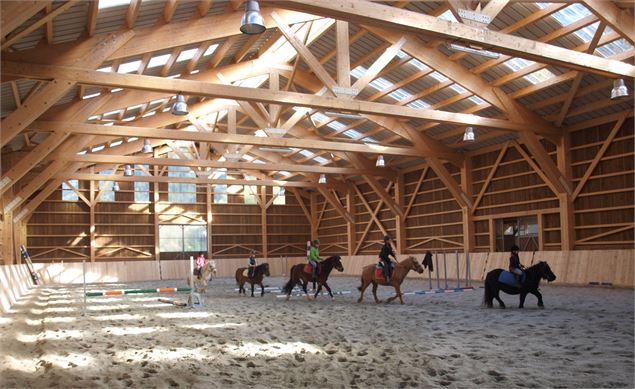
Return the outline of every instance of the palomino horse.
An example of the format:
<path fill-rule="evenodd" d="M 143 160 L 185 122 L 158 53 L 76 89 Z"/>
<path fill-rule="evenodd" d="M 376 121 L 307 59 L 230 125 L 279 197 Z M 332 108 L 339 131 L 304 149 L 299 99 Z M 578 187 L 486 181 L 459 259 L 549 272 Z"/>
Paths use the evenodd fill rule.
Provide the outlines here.
<path fill-rule="evenodd" d="M 200 276 L 194 275 L 194 288 L 196 292 L 201 293 L 206 293 L 207 283 L 208 283 L 208 279 L 211 280 L 211 276 L 216 274 L 216 270 L 215 261 L 210 260 L 202 267 L 201 271 Z M 187 280 L 187 284 L 190 285 L 191 277 L 192 276 L 188 276 Z"/>
<path fill-rule="evenodd" d="M 327 283 L 327 280 L 333 268 L 337 269 L 340 273 L 344 270 L 340 256 L 331 256 L 319 263 L 319 271 L 317 277 L 318 288 L 313 298 L 316 298 L 324 286 L 333 300 L 333 295 L 330 288 Z M 292 291 L 296 284 L 301 283 L 304 292 L 308 299 L 310 300 L 307 289 L 307 284 L 312 278 L 312 274 L 304 271 L 307 264 L 303 263 L 292 266 L 290 273 L 290 279 L 284 287 L 282 292 L 287 294 L 287 300 L 289 299 Z"/>
<path fill-rule="evenodd" d="M 401 304 L 404 304 L 400 287 L 409 270 L 413 270 L 419 273 L 423 273 L 423 268 L 416 258 L 410 256 L 401 262 L 397 262 L 392 275 L 390 282 L 386 282 L 385 278 L 382 276 L 378 278 L 375 274 L 376 265 L 374 264 L 363 267 L 361 278 L 362 285 L 358 289 L 361 293 L 357 303 L 362 303 L 365 290 L 372 282 L 373 287 L 372 290 L 376 304 L 381 302 L 377 296 L 377 289 L 378 285 L 390 286 L 395 287 L 396 295 L 386 300 L 386 304 L 392 302 L 394 299 L 399 298 Z"/>
<path fill-rule="evenodd" d="M 249 269 L 244 267 L 237 269 L 235 275 L 236 281 L 239 286 L 239 293 L 247 294 L 243 285 L 248 281 L 251 285 L 251 297 L 254 297 L 254 285 L 256 284 L 260 285 L 261 289 L 261 296 L 265 295 L 264 294 L 264 287 L 263 283 L 264 276 L 270 277 L 269 267 L 268 263 L 264 263 L 255 267 L 253 272 L 253 276 L 249 277 L 243 274 Z"/>
<path fill-rule="evenodd" d="M 484 303 L 488 308 L 492 308 L 494 297 L 499 303 L 501 308 L 505 308 L 505 303 L 499 298 L 499 291 L 501 290 L 508 294 L 520 294 L 520 301 L 519 308 L 523 308 L 526 297 L 528 293 L 534 294 L 538 300 L 538 307 L 544 308 L 542 296 L 538 289 L 541 278 L 549 282 L 553 281 L 557 278 L 550 268 L 547 262 L 542 261 L 524 270 L 526 278 L 521 287 L 512 286 L 499 282 L 499 276 L 505 270 L 501 269 L 496 269 L 487 273 L 485 283 Z"/>

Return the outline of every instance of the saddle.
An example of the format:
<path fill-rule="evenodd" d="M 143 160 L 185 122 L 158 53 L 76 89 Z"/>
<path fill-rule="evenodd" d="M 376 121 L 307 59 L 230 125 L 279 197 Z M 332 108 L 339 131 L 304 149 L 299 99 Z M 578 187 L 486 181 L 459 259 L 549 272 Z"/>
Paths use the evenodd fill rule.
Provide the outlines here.
<path fill-rule="evenodd" d="M 498 279 L 498 283 L 499 282 L 512 287 L 519 288 L 525 283 L 526 279 L 526 273 L 523 273 L 521 277 L 521 284 L 518 284 L 518 283 L 514 274 L 508 271 L 503 270 L 500 274 Z"/>
<path fill-rule="evenodd" d="M 381 261 L 377 263 L 375 269 L 375 278 L 380 279 L 385 279 L 384 272 L 383 267 L 384 269 L 383 262 L 382 263 Z M 395 265 L 394 263 L 391 263 L 391 266 L 394 270 Z"/>
<path fill-rule="evenodd" d="M 248 278 L 249 276 L 249 269 L 245 269 L 242 273 L 242 276 Z"/>
<path fill-rule="evenodd" d="M 308 263 L 304 266 L 303 270 L 305 274 L 306 273 L 310 275 L 312 274 L 312 266 Z M 320 274 L 321 270 L 321 264 L 318 262 L 316 274 L 317 277 Z"/>

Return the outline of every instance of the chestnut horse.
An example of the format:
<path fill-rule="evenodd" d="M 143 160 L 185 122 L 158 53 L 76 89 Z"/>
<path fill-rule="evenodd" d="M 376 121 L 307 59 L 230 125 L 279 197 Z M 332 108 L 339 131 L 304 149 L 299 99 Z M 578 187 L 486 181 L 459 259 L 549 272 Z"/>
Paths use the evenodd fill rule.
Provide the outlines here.
<path fill-rule="evenodd" d="M 239 286 L 239 293 L 247 294 L 244 287 L 245 282 L 249 282 L 251 285 L 251 297 L 254 297 L 254 285 L 256 284 L 260 285 L 261 289 L 261 296 L 265 295 L 264 294 L 264 286 L 262 282 L 264 277 L 265 276 L 270 277 L 269 267 L 268 263 L 264 263 L 255 267 L 253 273 L 253 277 L 244 276 L 243 274 L 248 268 L 243 267 L 237 269 L 235 275 L 236 281 Z"/>
<path fill-rule="evenodd" d="M 333 268 L 337 269 L 340 273 L 344 270 L 340 256 L 331 256 L 319 263 L 319 272 L 316 278 L 318 285 L 317 291 L 315 293 L 314 298 L 316 298 L 324 285 L 332 299 L 334 298 L 330 288 L 327 283 L 327 280 Z M 284 287 L 282 292 L 287 294 L 287 300 L 289 299 L 292 291 L 296 284 L 301 283 L 304 292 L 308 299 L 310 300 L 307 289 L 308 282 L 312 280 L 311 273 L 304 272 L 304 267 L 308 264 L 304 263 L 293 265 L 290 271 L 290 279 Z"/>
<path fill-rule="evenodd" d="M 392 274 L 390 282 L 386 282 L 384 276 L 377 278 L 375 274 L 376 265 L 374 264 L 363 267 L 361 278 L 362 285 L 358 289 L 361 293 L 357 303 L 362 303 L 365 290 L 372 282 L 373 287 L 372 290 L 376 304 L 381 302 L 377 296 L 377 289 L 378 285 L 391 286 L 395 289 L 396 295 L 387 299 L 386 303 L 391 303 L 394 299 L 399 298 L 401 304 L 404 304 L 400 287 L 409 270 L 413 270 L 419 273 L 423 273 L 424 270 L 422 266 L 415 257 L 410 256 L 401 262 L 397 262 Z"/>

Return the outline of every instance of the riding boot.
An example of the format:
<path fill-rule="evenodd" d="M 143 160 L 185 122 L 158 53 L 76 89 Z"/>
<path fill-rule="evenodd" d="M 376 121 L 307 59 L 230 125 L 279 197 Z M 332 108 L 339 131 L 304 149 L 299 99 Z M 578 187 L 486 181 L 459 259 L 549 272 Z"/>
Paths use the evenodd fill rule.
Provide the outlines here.
<path fill-rule="evenodd" d="M 317 267 L 312 267 L 312 282 L 315 282 L 316 281 L 317 273 Z"/>

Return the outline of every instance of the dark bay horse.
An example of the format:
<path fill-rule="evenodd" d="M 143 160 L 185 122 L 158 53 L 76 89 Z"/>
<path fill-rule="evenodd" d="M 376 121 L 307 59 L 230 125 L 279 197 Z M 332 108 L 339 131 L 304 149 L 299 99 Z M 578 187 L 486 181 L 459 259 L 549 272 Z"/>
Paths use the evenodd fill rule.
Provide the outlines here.
<path fill-rule="evenodd" d="M 317 278 L 318 287 L 313 298 L 316 298 L 324 285 L 331 298 L 334 298 L 330 288 L 327 283 L 327 280 L 331 272 L 334 268 L 340 272 L 344 270 L 340 256 L 331 256 L 319 263 L 320 268 L 316 280 Z M 306 263 L 293 265 L 290 271 L 290 279 L 283 288 L 282 292 L 287 294 L 287 300 L 288 300 L 294 287 L 300 282 L 303 290 L 309 300 L 310 300 L 307 289 L 308 282 L 312 280 L 311 273 L 306 273 L 304 270 Z"/>
<path fill-rule="evenodd" d="M 256 284 L 260 285 L 261 289 L 261 296 L 265 295 L 264 294 L 264 289 L 263 280 L 264 276 L 270 277 L 269 264 L 267 263 L 262 263 L 254 268 L 253 275 L 251 278 L 242 274 L 249 269 L 244 267 L 237 269 L 235 275 L 236 281 L 239 286 L 239 293 L 247 294 L 243 285 L 248 281 L 251 285 L 251 297 L 254 297 L 254 285 Z"/>
<path fill-rule="evenodd" d="M 550 268 L 547 262 L 542 261 L 524 270 L 526 275 L 525 281 L 520 288 L 507 285 L 498 281 L 500 275 L 503 269 L 496 269 L 488 272 L 485 281 L 484 303 L 488 308 L 492 308 L 494 297 L 499 303 L 501 308 L 505 308 L 505 303 L 499 298 L 499 291 L 514 295 L 520 294 L 520 301 L 519 308 L 523 308 L 526 296 L 530 293 L 536 296 L 538 300 L 538 307 L 544 308 L 542 296 L 538 289 L 540 281 L 542 278 L 550 282 L 555 280 L 556 276 Z"/>
<path fill-rule="evenodd" d="M 390 282 L 386 282 L 384 277 L 377 278 L 375 274 L 376 265 L 374 264 L 363 267 L 361 278 L 362 285 L 358 289 L 361 293 L 357 303 L 362 303 L 365 290 L 372 282 L 373 287 L 372 290 L 376 304 L 381 302 L 377 296 L 377 289 L 378 285 L 391 286 L 395 289 L 396 295 L 386 300 L 386 304 L 392 302 L 394 299 L 399 298 L 401 304 L 404 304 L 400 287 L 407 274 L 411 269 L 419 273 L 423 273 L 423 268 L 416 258 L 409 256 L 408 258 L 396 263 Z M 427 261 L 423 260 L 425 264 Z"/>

